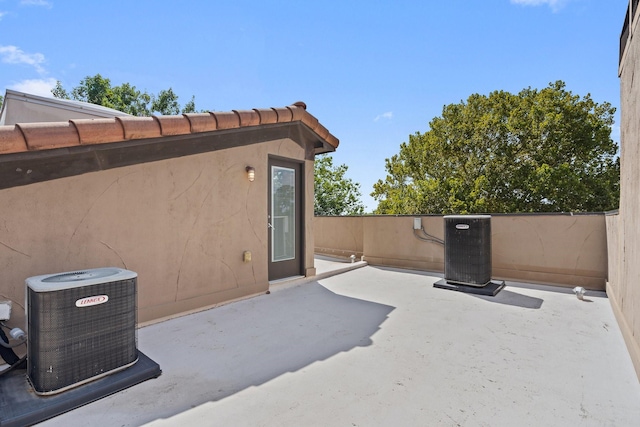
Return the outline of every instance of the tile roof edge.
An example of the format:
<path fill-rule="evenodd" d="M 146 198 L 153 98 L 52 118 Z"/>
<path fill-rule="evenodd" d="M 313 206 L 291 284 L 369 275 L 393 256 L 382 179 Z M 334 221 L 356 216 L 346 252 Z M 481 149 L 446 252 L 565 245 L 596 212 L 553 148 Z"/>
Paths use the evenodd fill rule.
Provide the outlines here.
<path fill-rule="evenodd" d="M 58 122 L 46 122 L 24 123 L 19 123 L 15 125 L 21 130 L 26 142 L 28 151 L 37 151 L 59 148 L 78 146 L 80 145 L 80 137 L 77 127 L 70 121 L 60 121 Z"/>
<path fill-rule="evenodd" d="M 339 140 L 329 132 L 327 128 L 322 125 L 317 118 L 307 111 L 307 107 L 305 103 L 301 101 L 299 101 L 287 107 L 285 107 L 291 111 L 293 117 L 292 121 L 299 121 L 308 127 L 322 139 L 324 140 L 335 149 L 339 144 Z"/>
<path fill-rule="evenodd" d="M 116 142 L 125 140 L 124 129 L 121 122 L 113 118 L 83 119 L 71 119 L 70 122 L 74 124 L 79 136 L 80 144 L 85 145 L 100 144 Z"/>
<path fill-rule="evenodd" d="M 0 126 L 5 137 L 0 148 L 0 155 L 37 150 L 42 150 L 83 145 L 105 144 L 137 139 L 151 139 L 166 136 L 195 134 L 220 130 L 238 129 L 255 126 L 299 122 L 309 128 L 326 144 L 336 149 L 340 141 L 334 136 L 308 111 L 305 102 L 299 101 L 285 107 L 243 110 L 233 110 L 226 112 L 188 113 L 165 116 L 118 116 L 111 118 L 85 119 L 75 119 L 55 122 L 21 123 L 13 125 Z M 49 130 L 54 133 L 54 138 L 47 136 Z M 7 130 L 11 126 L 14 130 Z"/>
<path fill-rule="evenodd" d="M 5 154 L 9 154 L 19 152 L 24 152 L 28 151 L 28 147 L 25 135 L 21 128 L 15 125 L 8 125 L 0 127 L 0 155 Z"/>

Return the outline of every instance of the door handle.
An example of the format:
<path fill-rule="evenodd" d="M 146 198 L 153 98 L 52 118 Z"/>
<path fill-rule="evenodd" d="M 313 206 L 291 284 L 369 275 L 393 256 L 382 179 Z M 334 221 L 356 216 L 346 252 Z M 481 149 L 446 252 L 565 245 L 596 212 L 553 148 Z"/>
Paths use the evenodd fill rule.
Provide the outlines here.
<path fill-rule="evenodd" d="M 268 223 L 268 227 L 274 230 L 275 232 L 275 227 L 270 223 Z"/>

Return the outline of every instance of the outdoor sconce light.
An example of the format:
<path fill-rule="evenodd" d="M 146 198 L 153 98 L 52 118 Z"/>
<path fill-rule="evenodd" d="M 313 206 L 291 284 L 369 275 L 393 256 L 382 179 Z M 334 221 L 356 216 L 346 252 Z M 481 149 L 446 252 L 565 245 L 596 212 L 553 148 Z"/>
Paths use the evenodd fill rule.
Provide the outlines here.
<path fill-rule="evenodd" d="M 248 180 L 251 182 L 253 182 L 255 178 L 255 168 L 250 166 L 247 166 L 246 168 Z"/>

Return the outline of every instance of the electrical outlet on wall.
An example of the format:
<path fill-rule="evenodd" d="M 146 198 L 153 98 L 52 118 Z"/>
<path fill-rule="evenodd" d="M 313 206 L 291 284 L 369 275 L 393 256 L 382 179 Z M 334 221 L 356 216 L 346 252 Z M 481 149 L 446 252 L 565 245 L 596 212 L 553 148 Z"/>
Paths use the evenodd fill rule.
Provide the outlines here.
<path fill-rule="evenodd" d="M 12 303 L 11 301 L 0 301 L 0 321 L 9 320 L 10 318 Z"/>
<path fill-rule="evenodd" d="M 414 230 L 418 230 L 422 228 L 421 218 L 414 218 L 413 221 L 413 228 Z"/>

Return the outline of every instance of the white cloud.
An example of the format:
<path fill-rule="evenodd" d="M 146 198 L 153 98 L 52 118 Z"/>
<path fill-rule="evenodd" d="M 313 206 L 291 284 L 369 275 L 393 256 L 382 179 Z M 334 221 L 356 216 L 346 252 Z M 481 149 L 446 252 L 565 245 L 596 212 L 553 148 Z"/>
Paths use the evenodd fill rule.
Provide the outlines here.
<path fill-rule="evenodd" d="M 53 3 L 49 1 L 45 0 L 21 0 L 20 3 L 21 5 L 32 6 L 42 6 L 50 9 L 51 8 L 53 7 Z"/>
<path fill-rule="evenodd" d="M 0 11 L 0 20 L 9 12 L 6 12 Z"/>
<path fill-rule="evenodd" d="M 43 54 L 39 53 L 30 54 L 23 51 L 19 48 L 11 45 L 5 46 L 0 45 L 0 55 L 2 62 L 10 64 L 25 64 L 33 66 L 39 74 L 43 74 L 47 71 L 40 65 L 45 62 L 45 58 Z"/>
<path fill-rule="evenodd" d="M 36 95 L 49 97 L 53 97 L 51 91 L 55 86 L 57 82 L 55 78 L 49 78 L 45 79 L 30 79 L 19 82 L 8 87 L 10 89 L 16 90 L 18 91 Z"/>
<path fill-rule="evenodd" d="M 557 12 L 563 7 L 564 7 L 569 0 L 509 0 L 513 4 L 517 4 L 525 6 L 536 6 L 547 5 L 551 8 L 553 12 Z"/>
<path fill-rule="evenodd" d="M 386 119 L 389 120 L 393 118 L 393 112 L 389 111 L 379 115 L 373 120 L 376 121 L 376 122 L 382 119 Z"/>

